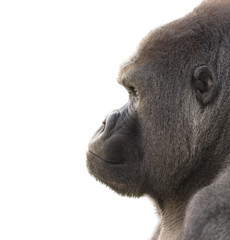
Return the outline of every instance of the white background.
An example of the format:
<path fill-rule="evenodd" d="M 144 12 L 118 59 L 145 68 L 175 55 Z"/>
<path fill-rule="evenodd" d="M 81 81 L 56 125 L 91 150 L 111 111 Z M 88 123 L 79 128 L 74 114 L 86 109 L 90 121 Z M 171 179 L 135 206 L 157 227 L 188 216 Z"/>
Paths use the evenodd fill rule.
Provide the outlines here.
<path fill-rule="evenodd" d="M 149 239 L 157 222 L 154 206 L 147 198 L 131 199 L 120 196 L 95 180 L 87 172 L 85 154 L 89 140 L 107 113 L 125 104 L 129 95 L 116 82 L 120 64 L 134 52 L 139 42 L 150 30 L 184 15 L 193 9 L 201 0 L 186 1 L 182 0 L 149 0 L 83 1 L 57 0 L 21 1 L 1 0 L 0 5 L 0 239 L 47 240 L 71 239 L 88 240 L 92 239 L 109 240 L 134 240 Z"/>

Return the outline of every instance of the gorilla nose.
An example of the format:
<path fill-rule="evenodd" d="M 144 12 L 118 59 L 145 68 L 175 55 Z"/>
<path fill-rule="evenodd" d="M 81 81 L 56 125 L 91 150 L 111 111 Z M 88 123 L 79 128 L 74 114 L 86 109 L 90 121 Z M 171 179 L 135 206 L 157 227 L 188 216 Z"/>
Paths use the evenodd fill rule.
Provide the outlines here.
<path fill-rule="evenodd" d="M 103 123 L 105 126 L 105 131 L 107 130 L 111 130 L 115 126 L 120 113 L 118 112 L 120 111 L 114 111 L 110 113 L 103 122 Z"/>
<path fill-rule="evenodd" d="M 121 144 L 119 139 L 118 141 L 115 133 L 116 130 L 115 130 L 120 113 L 119 111 L 112 111 L 106 118 L 102 123 L 103 125 L 99 128 L 98 132 L 94 135 L 89 144 L 89 150 L 90 154 L 95 156 L 100 159 L 113 164 L 121 164 L 123 160 L 123 153 L 121 150 Z"/>
<path fill-rule="evenodd" d="M 106 116 L 102 123 L 102 124 L 98 130 L 96 132 L 92 138 L 91 141 L 95 141 L 97 138 L 104 137 L 108 137 L 109 133 L 112 133 L 109 131 L 113 130 L 113 129 L 116 125 L 117 120 L 120 114 L 119 111 L 114 111 L 112 112 Z"/>

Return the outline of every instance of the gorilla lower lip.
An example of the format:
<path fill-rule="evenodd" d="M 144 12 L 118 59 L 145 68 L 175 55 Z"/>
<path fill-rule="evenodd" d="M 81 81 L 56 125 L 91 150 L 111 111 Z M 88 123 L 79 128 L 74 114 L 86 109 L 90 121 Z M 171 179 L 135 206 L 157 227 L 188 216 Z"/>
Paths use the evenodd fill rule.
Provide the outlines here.
<path fill-rule="evenodd" d="M 89 150 L 88 149 L 88 154 L 89 154 L 94 157 L 100 160 L 109 164 L 113 164 L 117 165 L 122 164 L 120 162 L 116 163 L 117 162 L 111 162 L 103 159 L 95 154 Z"/>

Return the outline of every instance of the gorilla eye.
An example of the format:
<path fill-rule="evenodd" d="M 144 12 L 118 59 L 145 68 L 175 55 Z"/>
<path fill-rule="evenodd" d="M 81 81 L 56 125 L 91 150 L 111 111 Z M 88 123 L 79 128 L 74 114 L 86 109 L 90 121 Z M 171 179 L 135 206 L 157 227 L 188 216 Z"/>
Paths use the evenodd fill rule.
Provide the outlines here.
<path fill-rule="evenodd" d="M 128 89 L 129 94 L 133 97 L 135 98 L 139 98 L 140 96 L 139 92 L 132 86 L 129 86 Z"/>

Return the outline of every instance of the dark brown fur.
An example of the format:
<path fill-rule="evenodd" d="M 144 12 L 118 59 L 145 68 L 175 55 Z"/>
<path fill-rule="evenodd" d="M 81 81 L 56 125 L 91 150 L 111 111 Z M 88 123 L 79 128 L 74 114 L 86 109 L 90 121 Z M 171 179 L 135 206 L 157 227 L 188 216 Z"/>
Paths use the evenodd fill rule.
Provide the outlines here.
<path fill-rule="evenodd" d="M 136 54 L 122 67 L 118 82 L 128 89 L 130 96 L 129 102 L 122 108 L 111 113 L 91 140 L 87 154 L 89 171 L 98 179 L 119 193 L 125 195 L 138 197 L 147 194 L 153 199 L 161 217 L 161 224 L 153 239 L 164 240 L 230 239 L 230 175 L 229 171 L 230 133 L 230 0 L 208 1 L 204 2 L 190 14 L 181 19 L 168 24 L 150 33 L 141 43 Z"/>

